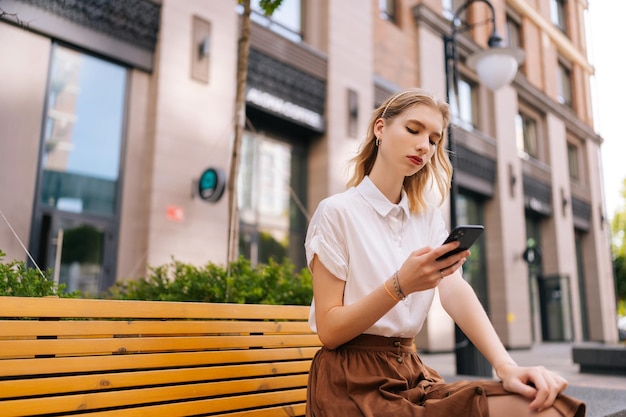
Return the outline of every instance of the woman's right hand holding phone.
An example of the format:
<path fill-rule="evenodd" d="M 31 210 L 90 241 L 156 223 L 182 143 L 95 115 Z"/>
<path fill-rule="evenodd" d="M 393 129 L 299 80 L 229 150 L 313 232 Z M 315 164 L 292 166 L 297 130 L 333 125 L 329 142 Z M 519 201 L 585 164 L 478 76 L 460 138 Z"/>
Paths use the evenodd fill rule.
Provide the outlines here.
<path fill-rule="evenodd" d="M 440 256 L 459 247 L 459 242 L 456 241 L 444 244 L 436 248 L 425 247 L 412 252 L 402 265 L 398 272 L 398 280 L 403 293 L 407 295 L 414 292 L 427 290 L 436 287 L 445 276 L 452 274 L 462 266 L 466 259 L 470 254 L 469 250 L 462 251 L 443 259 L 437 260 Z"/>

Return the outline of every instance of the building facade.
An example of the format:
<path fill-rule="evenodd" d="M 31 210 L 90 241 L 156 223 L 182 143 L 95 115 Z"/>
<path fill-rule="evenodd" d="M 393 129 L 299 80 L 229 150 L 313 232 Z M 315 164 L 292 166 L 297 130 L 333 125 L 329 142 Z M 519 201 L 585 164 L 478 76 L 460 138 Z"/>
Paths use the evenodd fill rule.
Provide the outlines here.
<path fill-rule="evenodd" d="M 53 268 L 54 279 L 87 293 L 97 294 L 118 280 L 142 276 L 149 268 L 175 259 L 196 264 L 225 263 L 229 220 L 226 184 L 234 131 L 238 39 L 240 34 L 240 8 L 235 0 L 123 0 L 74 2 L 27 0 L 2 0 L 0 13 L 1 79 L 6 82 L 0 97 L 0 188 L 1 194 L 0 247 L 10 259 L 28 259 L 22 244 L 41 268 Z M 525 348 L 537 341 L 616 341 L 617 337 L 614 283 L 601 177 L 600 149 L 602 142 L 593 125 L 590 90 L 593 68 L 587 58 L 585 36 L 586 0 L 493 0 L 497 27 L 508 44 L 524 49 L 525 59 L 512 84 L 492 93 L 465 63 L 466 56 L 485 48 L 490 25 L 477 25 L 457 35 L 459 105 L 452 130 L 456 145 L 457 222 L 482 224 L 486 231 L 463 270 L 509 348 Z M 240 216 L 239 252 L 255 262 L 265 262 L 271 257 L 287 257 L 298 267 L 305 267 L 303 243 L 308 217 L 322 198 L 345 189 L 350 159 L 358 149 L 374 107 L 399 89 L 419 86 L 446 98 L 445 35 L 450 35 L 454 13 L 463 2 L 455 0 L 286 0 L 271 18 L 253 12 L 246 95 L 246 122 L 237 187 Z M 417 344 L 430 351 L 453 349 L 454 325 L 436 302 Z M 484 2 L 473 2 L 462 18 L 477 23 L 490 17 Z"/>

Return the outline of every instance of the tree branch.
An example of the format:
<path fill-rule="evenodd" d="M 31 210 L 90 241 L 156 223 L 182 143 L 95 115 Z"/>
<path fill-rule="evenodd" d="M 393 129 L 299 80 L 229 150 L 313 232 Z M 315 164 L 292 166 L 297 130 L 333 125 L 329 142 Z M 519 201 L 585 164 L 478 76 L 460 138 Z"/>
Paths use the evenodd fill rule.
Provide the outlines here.
<path fill-rule="evenodd" d="M 22 27 L 28 26 L 29 25 L 18 17 L 17 13 L 10 13 L 6 11 L 0 7 L 0 18 L 6 19 L 7 20 L 12 21 Z"/>

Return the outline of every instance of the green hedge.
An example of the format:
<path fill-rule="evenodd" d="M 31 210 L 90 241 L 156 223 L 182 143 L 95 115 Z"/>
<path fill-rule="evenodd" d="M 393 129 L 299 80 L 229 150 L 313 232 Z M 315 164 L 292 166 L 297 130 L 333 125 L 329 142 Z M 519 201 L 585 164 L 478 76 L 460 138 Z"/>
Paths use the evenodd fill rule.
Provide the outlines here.
<path fill-rule="evenodd" d="M 312 278 L 309 271 L 305 268 L 298 272 L 294 272 L 294 266 L 288 260 L 278 263 L 271 259 L 268 264 L 251 265 L 249 261 L 241 257 L 230 265 L 230 277 L 226 268 L 211 263 L 198 267 L 172 259 L 170 263 L 156 267 L 150 267 L 148 276 L 142 278 L 119 281 L 111 287 L 105 297 L 115 299 L 174 301 L 217 302 L 256 304 L 277 304 L 310 305 L 312 297 Z"/>
<path fill-rule="evenodd" d="M 65 292 L 66 286 L 63 284 L 57 286 L 51 278 L 52 270 L 40 271 L 38 269 L 28 267 L 25 262 L 16 260 L 9 262 L 4 261 L 6 254 L 0 249 L 0 295 L 5 296 L 39 297 L 50 296 L 73 297 L 78 297 L 79 293 L 75 292 L 69 293 Z"/>
<path fill-rule="evenodd" d="M 115 299 L 172 301 L 219 302 L 257 304 L 277 304 L 310 305 L 312 297 L 312 278 L 307 268 L 296 272 L 292 263 L 286 259 L 281 264 L 270 259 L 269 263 L 252 266 L 248 260 L 241 257 L 236 261 L 231 263 L 229 269 L 212 263 L 199 267 L 172 259 L 170 263 L 156 267 L 150 267 L 146 277 L 132 278 L 117 282 L 101 295 L 102 298 Z M 30 268 L 22 261 L 4 262 L 6 254 L 0 250 L 0 296 L 13 296 L 37 297 L 57 295 L 63 297 L 90 297 L 77 291 L 67 294 L 65 284 L 56 285 L 51 278 L 52 270 L 41 272 L 34 268 Z"/>

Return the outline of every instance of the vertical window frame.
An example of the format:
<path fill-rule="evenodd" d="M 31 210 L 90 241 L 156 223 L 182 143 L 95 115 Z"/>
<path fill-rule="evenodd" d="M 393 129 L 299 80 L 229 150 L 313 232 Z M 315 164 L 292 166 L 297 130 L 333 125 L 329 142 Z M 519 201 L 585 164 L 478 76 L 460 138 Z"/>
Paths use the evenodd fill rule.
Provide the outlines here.
<path fill-rule="evenodd" d="M 556 27 L 562 32 L 567 35 L 567 9 L 566 0 L 550 0 L 550 13 L 551 21 L 555 27 Z"/>
<path fill-rule="evenodd" d="M 576 183 L 583 184 L 586 182 L 587 174 L 587 167 L 585 163 L 585 159 L 583 158 L 584 146 L 584 141 L 581 139 L 568 132 L 567 137 L 567 152 L 569 176 L 570 180 Z"/>
<path fill-rule="evenodd" d="M 578 147 L 568 141 L 567 148 L 567 153 L 569 173 L 570 180 L 579 181 L 580 179 L 580 167 L 578 151 Z"/>
<path fill-rule="evenodd" d="M 455 124 L 456 124 L 466 130 L 471 131 L 479 129 L 478 122 L 479 99 L 478 98 L 478 84 L 467 77 L 459 76 L 457 88 L 458 96 L 458 114 L 453 115 Z M 469 90 L 469 94 L 464 93 Z"/>
<path fill-rule="evenodd" d="M 574 87 L 572 77 L 572 64 L 560 57 L 557 64 L 557 101 L 562 104 L 573 109 L 573 91 Z"/>
<path fill-rule="evenodd" d="M 259 0 L 251 0 L 251 20 L 259 25 L 267 28 L 285 38 L 293 42 L 299 43 L 303 41 L 304 37 L 303 31 L 304 23 L 303 10 L 304 6 L 304 0 L 289 0 L 292 1 L 297 1 L 299 4 L 299 14 L 297 22 L 293 22 L 297 28 L 290 27 L 289 24 L 285 24 L 282 20 L 279 13 L 280 6 L 272 16 L 266 16 L 263 10 L 259 5 Z M 240 15 L 243 11 L 243 7 L 238 4 L 236 10 Z M 286 7 L 284 0 L 282 6 Z"/>
<path fill-rule="evenodd" d="M 379 15 L 381 19 L 388 21 L 397 25 L 399 24 L 398 13 L 398 0 L 378 0 L 379 10 Z"/>
<path fill-rule="evenodd" d="M 545 116 L 538 111 L 525 104 L 520 101 L 518 114 L 516 117 L 516 137 L 518 150 L 518 154 L 522 159 L 527 160 L 531 159 L 543 162 L 547 162 L 547 152 L 545 148 Z M 532 135 L 530 134 L 529 126 L 534 126 Z M 520 119 L 522 122 L 520 126 Z"/>
<path fill-rule="evenodd" d="M 461 0 L 442 0 L 442 7 L 443 15 L 446 19 L 451 20 L 454 18 L 455 13 L 463 3 L 465 1 Z"/>
<path fill-rule="evenodd" d="M 523 50 L 525 49 L 524 36 L 524 30 L 522 20 L 518 14 L 511 10 L 507 9 L 506 18 L 506 24 L 505 28 L 507 40 L 508 47 L 516 47 Z M 520 70 L 525 74 L 526 72 L 525 59 L 520 65 Z"/>

